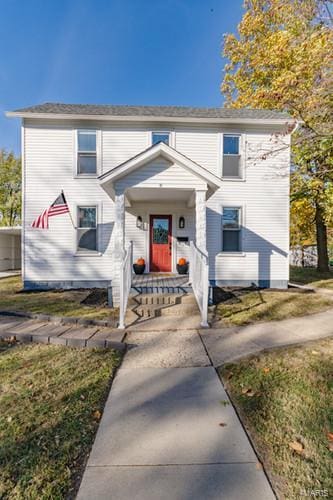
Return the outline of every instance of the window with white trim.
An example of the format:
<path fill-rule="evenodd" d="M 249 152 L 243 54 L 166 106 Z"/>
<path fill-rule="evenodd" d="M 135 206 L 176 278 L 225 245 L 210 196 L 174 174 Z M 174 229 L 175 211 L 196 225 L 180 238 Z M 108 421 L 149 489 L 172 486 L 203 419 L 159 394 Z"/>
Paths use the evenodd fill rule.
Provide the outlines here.
<path fill-rule="evenodd" d="M 241 252 L 241 209 L 238 207 L 223 207 L 222 224 L 222 252 Z"/>
<path fill-rule="evenodd" d="M 170 132 L 152 132 L 152 145 L 154 145 L 160 142 L 164 142 L 165 144 L 170 145 Z"/>
<path fill-rule="evenodd" d="M 96 175 L 97 171 L 97 134 L 96 130 L 77 130 L 77 174 L 82 175 Z"/>
<path fill-rule="evenodd" d="M 241 165 L 240 142 L 241 139 L 240 135 L 223 134 L 223 148 L 222 171 L 222 177 L 227 178 L 233 179 L 238 179 L 242 177 Z"/>
<path fill-rule="evenodd" d="M 95 252 L 98 250 L 97 237 L 97 206 L 78 206 L 77 209 L 77 252 Z"/>

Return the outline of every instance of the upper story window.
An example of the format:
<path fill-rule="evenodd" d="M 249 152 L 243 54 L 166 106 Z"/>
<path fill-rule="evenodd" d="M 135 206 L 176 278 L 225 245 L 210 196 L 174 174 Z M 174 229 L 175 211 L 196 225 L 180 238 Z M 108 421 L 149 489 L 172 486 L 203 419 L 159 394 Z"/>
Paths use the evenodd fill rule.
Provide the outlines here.
<path fill-rule="evenodd" d="M 86 252 L 97 251 L 97 206 L 79 206 L 78 209 L 77 239 L 77 248 L 78 252 Z"/>
<path fill-rule="evenodd" d="M 240 143 L 240 135 L 223 134 L 223 152 L 222 173 L 222 177 L 238 179 L 242 177 L 241 166 Z"/>
<path fill-rule="evenodd" d="M 77 174 L 97 174 L 97 149 L 96 130 L 77 130 Z"/>
<path fill-rule="evenodd" d="M 152 145 L 156 144 L 160 142 L 164 142 L 165 144 L 170 145 L 170 133 L 168 132 L 152 132 Z"/>
<path fill-rule="evenodd" d="M 222 252 L 241 252 L 241 209 L 239 208 L 223 207 L 222 226 Z"/>

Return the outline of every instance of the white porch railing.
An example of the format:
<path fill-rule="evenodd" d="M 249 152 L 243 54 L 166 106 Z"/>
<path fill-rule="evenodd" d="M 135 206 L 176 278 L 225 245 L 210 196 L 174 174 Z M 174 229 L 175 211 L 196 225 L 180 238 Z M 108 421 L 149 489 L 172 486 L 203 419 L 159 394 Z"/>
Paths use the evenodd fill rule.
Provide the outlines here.
<path fill-rule="evenodd" d="M 209 274 L 208 255 L 199 250 L 192 241 L 190 242 L 191 248 L 190 273 L 190 279 L 194 294 L 196 298 L 201 315 L 201 327 L 208 327 L 208 303 L 209 281 Z"/>
<path fill-rule="evenodd" d="M 129 295 L 131 287 L 132 279 L 132 266 L 133 244 L 134 243 L 130 242 L 125 249 L 125 255 L 120 267 L 120 293 L 119 316 L 119 323 L 118 328 L 125 329 L 125 318 L 128 300 Z"/>

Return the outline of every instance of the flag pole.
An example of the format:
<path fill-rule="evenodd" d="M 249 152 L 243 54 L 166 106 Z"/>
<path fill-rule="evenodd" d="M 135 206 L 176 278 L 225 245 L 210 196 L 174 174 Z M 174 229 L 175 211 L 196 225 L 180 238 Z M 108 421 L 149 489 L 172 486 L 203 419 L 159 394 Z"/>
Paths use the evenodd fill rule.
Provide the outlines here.
<path fill-rule="evenodd" d="M 69 207 L 68 207 L 68 211 L 72 224 L 74 229 L 78 229 L 77 228 L 74 224 L 74 223 Z M 68 206 L 67 202 L 65 197 L 64 192 L 62 189 L 61 192 L 65 199 L 67 206 Z"/>

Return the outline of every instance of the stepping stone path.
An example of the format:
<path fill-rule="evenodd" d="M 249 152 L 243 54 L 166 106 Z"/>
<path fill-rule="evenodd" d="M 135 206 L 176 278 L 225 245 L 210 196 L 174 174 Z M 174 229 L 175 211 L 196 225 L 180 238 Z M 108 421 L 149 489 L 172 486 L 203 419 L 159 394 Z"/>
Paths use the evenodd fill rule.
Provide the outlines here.
<path fill-rule="evenodd" d="M 17 340 L 23 342 L 35 342 L 47 344 L 64 345 L 76 347 L 108 347 L 120 350 L 124 350 L 126 345 L 122 342 L 125 332 L 115 328 L 92 326 L 87 327 L 75 324 L 61 324 L 22 318 L 24 317 L 0 315 L 0 338 L 9 338 L 13 337 Z"/>

